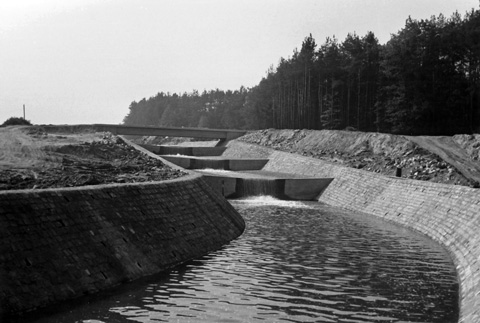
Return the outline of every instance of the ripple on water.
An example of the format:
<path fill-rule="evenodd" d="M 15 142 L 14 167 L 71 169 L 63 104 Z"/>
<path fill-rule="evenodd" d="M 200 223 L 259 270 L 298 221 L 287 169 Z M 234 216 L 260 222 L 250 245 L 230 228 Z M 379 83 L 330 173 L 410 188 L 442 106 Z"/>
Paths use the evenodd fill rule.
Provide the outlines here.
<path fill-rule="evenodd" d="M 283 201 L 264 197 L 249 200 L 236 200 L 231 202 L 247 221 L 247 228 L 243 236 L 218 251 L 173 270 L 165 277 L 149 284 L 135 286 L 127 292 L 50 317 L 42 322 L 81 322 L 85 323 L 122 322 L 368 322 L 457 322 L 457 287 L 455 270 L 446 251 L 422 236 L 381 221 L 319 204 Z"/>

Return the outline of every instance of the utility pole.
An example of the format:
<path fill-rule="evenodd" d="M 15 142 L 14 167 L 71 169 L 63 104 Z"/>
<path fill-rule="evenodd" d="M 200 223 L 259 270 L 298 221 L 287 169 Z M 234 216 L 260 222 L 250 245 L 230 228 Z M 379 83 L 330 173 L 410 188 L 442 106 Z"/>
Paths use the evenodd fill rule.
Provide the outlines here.
<path fill-rule="evenodd" d="M 23 104 L 23 119 L 26 120 L 25 117 L 25 104 Z"/>

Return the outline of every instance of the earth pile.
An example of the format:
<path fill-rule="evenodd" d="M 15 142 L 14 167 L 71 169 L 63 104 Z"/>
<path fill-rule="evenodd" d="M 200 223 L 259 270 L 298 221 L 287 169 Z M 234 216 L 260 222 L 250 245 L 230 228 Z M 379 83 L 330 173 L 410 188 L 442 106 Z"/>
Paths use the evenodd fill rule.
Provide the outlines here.
<path fill-rule="evenodd" d="M 406 136 L 377 133 L 368 133 L 352 131 L 324 130 L 280 130 L 268 129 L 249 133 L 237 140 L 268 147 L 283 151 L 294 153 L 356 168 L 392 176 L 396 176 L 400 171 L 402 177 L 412 179 L 429 181 L 441 183 L 478 187 L 478 182 L 473 178 L 468 178 L 453 165 L 438 155 L 418 144 Z M 471 158 L 478 160 L 480 141 L 480 136 L 459 135 L 453 138 L 460 145 L 464 145 L 465 149 L 470 152 Z"/>
<path fill-rule="evenodd" d="M 46 133 L 39 128 L 25 128 L 22 132 L 31 138 L 24 138 L 20 149 L 10 149 L 23 160 L 30 159 L 30 163 L 17 164 L 4 165 L 0 169 L 0 190 L 57 188 L 116 183 L 130 183 L 137 182 L 158 181 L 177 178 L 186 175 L 186 173 L 168 166 L 163 163 L 140 152 L 125 143 L 121 138 L 110 133 L 90 133 L 87 137 L 80 134 L 75 135 L 80 141 L 74 142 L 68 137 L 72 134 L 62 136 L 59 132 L 54 135 Z M 82 137 L 92 139 L 87 141 L 81 141 Z"/>

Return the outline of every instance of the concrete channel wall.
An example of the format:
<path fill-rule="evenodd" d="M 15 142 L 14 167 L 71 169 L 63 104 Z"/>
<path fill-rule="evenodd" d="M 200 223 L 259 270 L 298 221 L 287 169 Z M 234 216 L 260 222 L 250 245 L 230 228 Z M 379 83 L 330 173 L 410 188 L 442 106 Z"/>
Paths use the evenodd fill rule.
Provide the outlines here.
<path fill-rule="evenodd" d="M 212 190 L 199 175 L 190 175 L 179 179 L 160 182 L 93 186 L 76 188 L 15 191 L 0 191 L 0 319 L 9 317 L 11 313 L 19 313 L 54 304 L 72 298 L 106 289 L 124 282 L 163 271 L 173 266 L 217 249 L 241 234 L 246 226 L 243 219 L 224 198 Z"/>
<path fill-rule="evenodd" d="M 456 266 L 460 284 L 460 322 L 480 323 L 480 190 L 471 188 L 389 177 L 370 172 L 349 168 L 294 154 L 277 151 L 263 147 L 234 141 L 229 143 L 225 156 L 234 157 L 243 156 L 249 158 L 271 158 L 263 170 L 292 173 L 303 175 L 323 177 L 334 177 L 333 181 L 319 197 L 317 201 L 358 212 L 370 214 L 415 230 L 428 236 L 442 245 L 450 252 Z"/>

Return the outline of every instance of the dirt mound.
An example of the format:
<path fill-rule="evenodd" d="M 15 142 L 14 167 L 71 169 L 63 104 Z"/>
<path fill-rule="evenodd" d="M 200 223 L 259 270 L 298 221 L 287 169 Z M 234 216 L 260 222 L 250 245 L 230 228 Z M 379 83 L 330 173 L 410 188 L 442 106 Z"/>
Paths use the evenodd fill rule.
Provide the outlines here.
<path fill-rule="evenodd" d="M 7 136 L 3 137 L 5 145 L 0 160 L 4 164 L 0 171 L 0 190 L 54 188 L 104 184 L 111 183 L 123 183 L 155 181 L 177 178 L 186 175 L 186 173 L 169 167 L 158 160 L 150 157 L 125 144 L 122 139 L 109 133 L 89 133 L 53 135 L 45 132 L 40 128 L 20 129 L 16 128 Z M 21 160 L 24 162 L 16 165 L 15 160 Z"/>
<path fill-rule="evenodd" d="M 390 176 L 395 176 L 400 168 L 403 177 L 413 179 L 475 187 L 479 186 L 475 178 L 466 176 L 453 165 L 425 147 L 425 145 L 420 146 L 409 137 L 376 133 L 366 133 L 353 131 L 313 130 L 277 130 L 269 129 L 250 133 L 238 139 L 242 141 L 324 160 L 330 162 L 338 163 L 348 167 L 352 167 L 375 172 Z M 475 141 L 468 137 L 458 136 L 453 139 L 461 142 L 470 150 L 473 158 L 478 155 L 479 140 Z"/>
<path fill-rule="evenodd" d="M 478 161 L 480 160 L 480 134 L 473 134 L 471 135 L 456 135 L 452 137 L 453 141 L 457 143 L 461 148 L 465 150 L 465 151 L 471 159 L 471 160 Z"/>
<path fill-rule="evenodd" d="M 480 164 L 478 160 L 478 147 L 480 146 L 479 135 L 458 135 L 453 137 L 441 136 L 432 137 L 426 136 L 405 137 L 417 144 L 421 147 L 439 156 L 443 160 L 457 170 L 464 176 L 471 181 L 473 186 L 479 186 L 480 180 Z"/>

